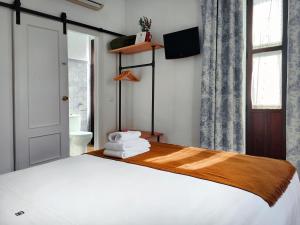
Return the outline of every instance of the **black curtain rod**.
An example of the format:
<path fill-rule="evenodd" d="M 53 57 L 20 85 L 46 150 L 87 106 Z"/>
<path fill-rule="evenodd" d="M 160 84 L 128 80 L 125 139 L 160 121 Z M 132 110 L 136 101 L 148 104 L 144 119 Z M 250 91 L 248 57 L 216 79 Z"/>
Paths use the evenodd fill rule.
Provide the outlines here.
<path fill-rule="evenodd" d="M 67 19 L 64 21 L 62 21 L 62 18 L 41 12 L 37 11 L 22 7 L 20 7 L 17 9 L 21 12 L 22 12 L 34 15 L 45 18 L 53 20 L 60 22 L 66 22 L 66 23 L 78 26 L 89 29 L 104 33 L 120 37 L 125 35 L 115 32 L 111 31 L 101 28 L 89 25 L 71 20 Z M 0 1 L 0 6 L 4 7 L 17 11 L 15 4 L 11 4 L 3 2 Z"/>

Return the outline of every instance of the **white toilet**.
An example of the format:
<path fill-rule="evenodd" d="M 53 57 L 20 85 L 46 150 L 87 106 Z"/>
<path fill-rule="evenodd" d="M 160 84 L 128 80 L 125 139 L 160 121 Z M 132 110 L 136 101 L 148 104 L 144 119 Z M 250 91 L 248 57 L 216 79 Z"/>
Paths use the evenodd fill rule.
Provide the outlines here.
<path fill-rule="evenodd" d="M 69 120 L 70 140 L 70 156 L 75 156 L 83 154 L 87 152 L 87 146 L 88 144 L 91 140 L 93 136 L 93 133 L 91 132 L 80 131 L 81 125 L 81 119 L 80 115 L 76 114 L 72 114 L 69 116 Z"/>

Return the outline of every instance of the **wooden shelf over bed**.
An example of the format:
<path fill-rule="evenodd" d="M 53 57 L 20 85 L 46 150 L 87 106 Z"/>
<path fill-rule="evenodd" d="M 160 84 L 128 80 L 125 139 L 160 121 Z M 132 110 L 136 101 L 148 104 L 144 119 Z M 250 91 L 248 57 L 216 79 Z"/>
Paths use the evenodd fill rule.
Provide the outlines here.
<path fill-rule="evenodd" d="M 141 131 L 142 135 L 141 134 L 141 138 L 143 138 L 150 141 L 155 141 L 160 142 L 160 139 L 163 135 L 163 133 L 158 132 L 154 132 L 154 134 L 153 134 L 149 131 Z"/>
<path fill-rule="evenodd" d="M 144 42 L 135 45 L 131 45 L 126 47 L 121 48 L 112 50 L 109 52 L 114 53 L 131 54 L 133 54 L 148 51 L 152 50 L 153 45 L 155 48 L 156 49 L 163 48 L 163 45 L 155 43 L 149 42 Z"/>

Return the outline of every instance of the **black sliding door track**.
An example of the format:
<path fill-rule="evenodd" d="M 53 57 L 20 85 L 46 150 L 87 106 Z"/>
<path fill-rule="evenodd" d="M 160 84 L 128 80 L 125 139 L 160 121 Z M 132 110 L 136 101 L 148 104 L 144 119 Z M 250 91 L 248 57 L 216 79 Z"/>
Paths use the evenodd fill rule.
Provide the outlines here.
<path fill-rule="evenodd" d="M 37 16 L 53 20 L 60 22 L 62 22 L 64 27 L 64 34 L 66 34 L 66 24 L 71 24 L 77 26 L 104 33 L 120 37 L 125 35 L 119 33 L 108 30 L 101 28 L 89 25 L 75 21 L 67 19 L 67 17 L 66 13 L 62 12 L 61 16 L 55 16 L 41 12 L 22 7 L 21 8 L 21 4 L 20 0 L 16 0 L 11 4 L 3 2 L 0 1 L 0 5 L 1 7 L 5 7 L 10 9 L 16 11 L 16 22 L 17 24 L 21 24 L 21 12 L 34 15 Z"/>

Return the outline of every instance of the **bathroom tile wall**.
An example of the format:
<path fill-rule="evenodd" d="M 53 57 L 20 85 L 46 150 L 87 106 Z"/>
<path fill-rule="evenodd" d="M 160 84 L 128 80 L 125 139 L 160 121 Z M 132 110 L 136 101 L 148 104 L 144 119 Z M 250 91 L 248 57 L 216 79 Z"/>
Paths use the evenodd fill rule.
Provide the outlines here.
<path fill-rule="evenodd" d="M 90 129 L 88 121 L 88 97 L 87 93 L 88 89 L 88 62 L 86 61 L 80 60 L 70 59 L 68 60 L 69 66 L 68 65 L 69 71 L 69 113 L 72 114 L 80 114 L 81 116 L 81 130 L 84 131 L 89 131 Z"/>

